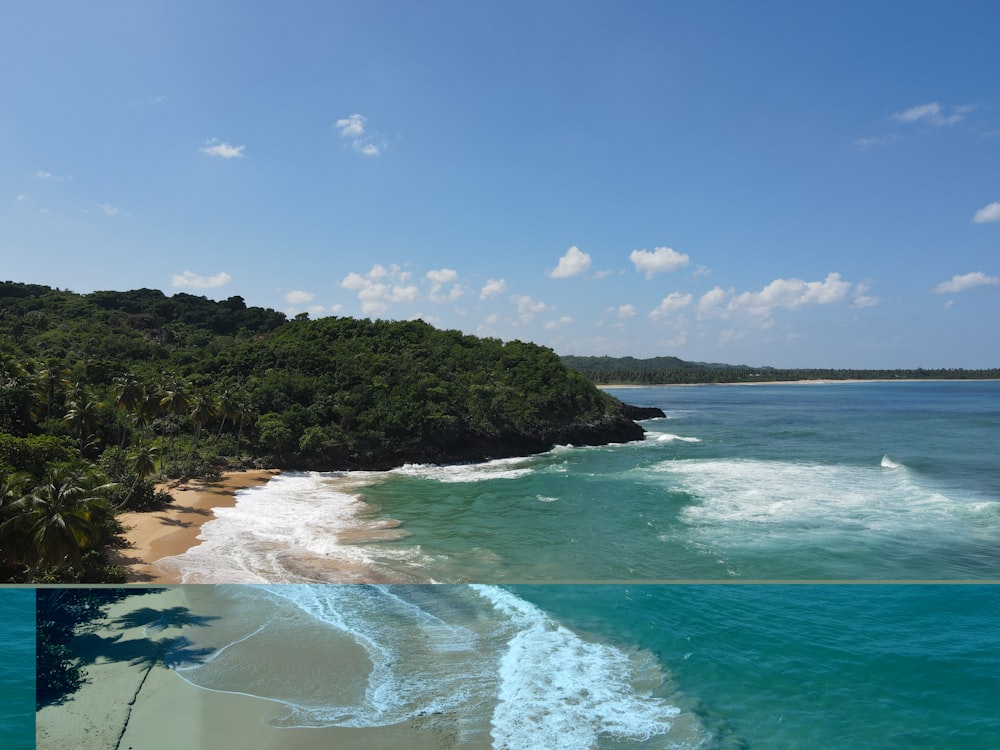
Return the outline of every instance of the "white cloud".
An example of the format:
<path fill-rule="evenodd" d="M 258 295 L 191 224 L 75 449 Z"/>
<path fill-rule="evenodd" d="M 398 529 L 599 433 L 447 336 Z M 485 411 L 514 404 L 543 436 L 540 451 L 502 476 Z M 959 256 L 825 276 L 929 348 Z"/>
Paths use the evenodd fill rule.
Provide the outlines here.
<path fill-rule="evenodd" d="M 765 313 L 776 307 L 794 309 L 809 305 L 828 304 L 844 300 L 849 293 L 852 285 L 848 282 L 842 281 L 839 273 L 830 273 L 824 281 L 807 282 L 800 279 L 776 279 L 758 292 L 745 292 L 734 299 L 735 306 L 753 311 L 759 310 Z"/>
<path fill-rule="evenodd" d="M 36 178 L 41 180 L 48 181 L 61 181 L 63 178 L 52 173 L 44 170 L 40 170 L 36 172 Z"/>
<path fill-rule="evenodd" d="M 659 319 L 667 317 L 691 304 L 693 298 L 691 294 L 682 294 L 673 292 L 662 299 L 658 306 L 648 314 L 650 318 Z"/>
<path fill-rule="evenodd" d="M 340 131 L 342 137 L 351 139 L 351 145 L 354 150 L 366 156 L 380 156 L 382 151 L 387 145 L 384 138 L 378 134 L 367 134 L 367 118 L 359 114 L 353 114 L 346 118 L 338 119 L 335 124 Z"/>
<path fill-rule="evenodd" d="M 108 203 L 102 203 L 97 205 L 97 208 L 107 216 L 129 216 L 128 212 L 122 210 Z"/>
<path fill-rule="evenodd" d="M 362 311 L 368 314 L 378 314 L 386 311 L 392 303 L 415 302 L 419 296 L 417 285 L 408 284 L 410 274 L 394 264 L 387 268 L 376 263 L 366 274 L 351 272 L 340 282 L 340 287 L 355 291 L 362 304 Z"/>
<path fill-rule="evenodd" d="M 530 322 L 536 315 L 550 308 L 547 304 L 533 299 L 527 295 L 515 295 L 509 299 L 516 305 L 520 322 L 525 323 Z"/>
<path fill-rule="evenodd" d="M 312 301 L 315 296 L 314 294 L 306 291 L 298 290 L 294 290 L 286 293 L 285 298 L 286 303 L 294 305 L 302 305 Z"/>
<path fill-rule="evenodd" d="M 940 283 L 930 291 L 937 294 L 954 293 L 963 292 L 981 286 L 1000 284 L 1000 278 L 988 276 L 980 272 L 973 272 L 967 274 L 954 276 L 951 280 Z"/>
<path fill-rule="evenodd" d="M 577 246 L 572 246 L 567 251 L 559 260 L 556 267 L 548 272 L 548 275 L 553 278 L 567 278 L 581 274 L 588 270 L 592 261 L 588 253 L 581 251 Z"/>
<path fill-rule="evenodd" d="M 245 158 L 244 149 L 245 151 L 245 145 L 235 146 L 225 142 L 219 142 L 214 137 L 208 141 L 206 146 L 200 150 L 210 156 L 226 159 Z"/>
<path fill-rule="evenodd" d="M 976 212 L 973 218 L 974 223 L 980 224 L 985 223 L 1000 222 L 1000 202 L 992 202 Z"/>
<path fill-rule="evenodd" d="M 181 274 L 173 275 L 171 285 L 176 288 L 190 288 L 201 289 L 216 288 L 225 285 L 231 280 L 231 276 L 225 272 L 221 272 L 213 276 L 201 276 L 189 271 L 185 271 Z"/>
<path fill-rule="evenodd" d="M 866 283 L 858 283 L 855 288 L 852 305 L 859 308 L 875 306 L 879 304 L 879 298 L 870 296 L 867 294 L 870 289 L 870 285 Z"/>
<path fill-rule="evenodd" d="M 461 297 L 464 292 L 463 287 L 457 283 L 458 275 L 457 271 L 445 268 L 441 269 L 428 271 L 425 275 L 425 279 L 431 285 L 428 294 L 429 299 L 434 302 L 451 302 L 456 300 Z M 453 284 L 447 294 L 442 294 L 441 291 L 446 284 Z"/>
<path fill-rule="evenodd" d="M 479 295 L 480 299 L 485 299 L 502 294 L 506 291 L 506 283 L 504 279 L 494 279 L 490 278 L 482 288 Z"/>
<path fill-rule="evenodd" d="M 905 123 L 926 122 L 936 126 L 955 124 L 963 119 L 965 113 L 972 110 L 970 106 L 952 107 L 951 114 L 944 114 L 944 109 L 937 101 L 926 104 L 918 105 L 893 114 L 892 119 Z"/>
<path fill-rule="evenodd" d="M 745 292 L 737 294 L 733 288 L 727 291 L 716 287 L 703 295 L 697 305 L 699 314 L 703 317 L 715 317 L 728 318 L 736 316 L 748 316 L 766 327 L 774 324 L 770 316 L 777 309 L 793 310 L 808 306 L 843 303 L 851 299 L 852 287 L 854 292 L 853 305 L 857 307 L 871 306 L 878 303 L 877 299 L 867 296 L 868 286 L 862 283 L 855 287 L 850 283 L 842 280 L 839 273 L 831 273 L 822 281 L 806 281 L 799 279 L 776 279 L 757 292 Z"/>
<path fill-rule="evenodd" d="M 554 330 L 565 325 L 571 324 L 574 320 L 569 316 L 563 316 L 556 320 L 551 320 L 545 323 L 544 328 L 546 330 Z"/>
<path fill-rule="evenodd" d="M 690 259 L 688 255 L 679 253 L 668 247 L 656 247 L 652 253 L 646 250 L 635 250 L 630 254 L 629 259 L 635 266 L 637 271 L 644 271 L 646 279 L 651 279 L 656 273 L 665 272 L 671 272 L 688 265 Z"/>
<path fill-rule="evenodd" d="M 617 310 L 617 314 L 619 318 L 628 318 L 635 317 L 636 313 L 636 309 L 634 305 L 630 304 L 626 304 L 618 307 Z"/>
<path fill-rule="evenodd" d="M 354 114 L 336 121 L 336 127 L 341 130 L 341 135 L 345 137 L 357 137 L 362 135 L 365 131 L 367 120 L 363 115 L 358 114 Z"/>

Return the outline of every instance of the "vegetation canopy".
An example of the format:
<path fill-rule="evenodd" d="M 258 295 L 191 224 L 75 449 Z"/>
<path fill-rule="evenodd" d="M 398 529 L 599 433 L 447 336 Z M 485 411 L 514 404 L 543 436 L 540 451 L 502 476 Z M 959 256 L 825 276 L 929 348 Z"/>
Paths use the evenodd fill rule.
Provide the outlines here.
<path fill-rule="evenodd" d="M 639 439 L 643 431 L 625 414 L 625 406 L 567 367 L 551 350 L 529 343 L 475 337 L 413 321 L 390 321 L 333 317 L 316 320 L 249 306 L 238 295 L 220 302 L 183 293 L 168 297 L 156 290 L 100 291 L 83 295 L 42 286 L 0 281 L 0 487 L 0 574 L 6 580 L 104 581 L 121 575 L 101 555 L 119 533 L 114 517 L 116 511 L 154 508 L 168 500 L 154 491 L 153 480 L 211 475 L 221 469 L 254 466 L 321 470 L 390 468 L 407 462 L 448 463 L 536 453 L 559 443 L 598 444 Z"/>

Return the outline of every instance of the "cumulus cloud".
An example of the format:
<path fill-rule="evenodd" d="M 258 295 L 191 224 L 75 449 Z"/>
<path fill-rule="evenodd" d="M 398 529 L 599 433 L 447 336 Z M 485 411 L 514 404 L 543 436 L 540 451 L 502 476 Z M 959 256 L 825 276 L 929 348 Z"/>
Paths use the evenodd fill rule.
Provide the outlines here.
<path fill-rule="evenodd" d="M 285 299 L 286 303 L 294 305 L 302 305 L 310 302 L 314 299 L 315 295 L 309 292 L 300 290 L 292 290 L 285 294 Z"/>
<path fill-rule="evenodd" d="M 565 325 L 571 324 L 574 320 L 569 316 L 563 316 L 558 319 L 547 321 L 544 326 L 544 330 L 554 330 Z"/>
<path fill-rule="evenodd" d="M 616 311 L 619 318 L 629 318 L 633 317 L 637 314 L 635 306 L 631 304 L 626 304 L 618 307 Z"/>
<path fill-rule="evenodd" d="M 502 294 L 506 291 L 506 283 L 504 279 L 494 279 L 490 278 L 482 288 L 479 295 L 480 299 L 485 299 Z"/>
<path fill-rule="evenodd" d="M 651 279 L 656 273 L 675 271 L 687 265 L 690 260 L 689 256 L 667 247 L 656 247 L 652 253 L 646 250 L 635 250 L 630 254 L 629 258 L 638 271 L 644 272 L 647 279 Z"/>
<path fill-rule="evenodd" d="M 796 310 L 802 307 L 850 302 L 857 307 L 876 305 L 878 300 L 867 295 L 868 285 L 860 284 L 856 287 L 841 278 L 840 274 L 831 272 L 823 281 L 805 281 L 801 279 L 775 279 L 759 291 L 738 293 L 734 289 L 724 290 L 717 286 L 702 296 L 697 304 L 698 313 L 703 317 L 715 317 L 728 318 L 741 315 L 748 316 L 764 325 L 770 325 L 774 322 L 769 318 L 776 309 Z"/>
<path fill-rule="evenodd" d="M 379 314 L 386 311 L 392 303 L 417 301 L 419 295 L 417 285 L 409 284 L 410 274 L 394 264 L 388 268 L 376 263 L 366 274 L 351 272 L 340 282 L 340 287 L 357 292 L 357 296 L 362 304 L 362 311 L 367 314 Z"/>
<path fill-rule="evenodd" d="M 535 300 L 527 295 L 517 295 L 510 298 L 517 308 L 520 322 L 525 323 L 530 322 L 536 315 L 550 308 L 546 303 Z"/>
<path fill-rule="evenodd" d="M 173 275 L 171 283 L 174 288 L 186 288 L 203 289 L 216 288 L 225 285 L 231 280 L 231 276 L 225 272 L 221 272 L 213 276 L 202 276 L 189 271 L 185 271 L 181 274 Z"/>
<path fill-rule="evenodd" d="M 995 285 L 1000 284 L 1000 278 L 993 276 L 987 276 L 979 271 L 966 274 L 953 276 L 951 280 L 940 283 L 931 290 L 935 294 L 957 293 L 966 291 L 980 286 Z"/>
<path fill-rule="evenodd" d="M 658 306 L 648 315 L 655 320 L 667 317 L 691 304 L 693 297 L 691 294 L 682 294 L 673 292 L 662 299 Z"/>
<path fill-rule="evenodd" d="M 356 137 L 364 135 L 367 118 L 359 114 L 353 114 L 346 118 L 336 120 L 336 127 L 341 130 L 341 135 L 345 137 Z"/>
<path fill-rule="evenodd" d="M 852 301 L 852 305 L 859 308 L 875 306 L 879 304 L 879 298 L 868 295 L 870 289 L 870 285 L 866 283 L 860 283 L 856 285 Z"/>
<path fill-rule="evenodd" d="M 206 146 L 201 149 L 202 152 L 210 156 L 225 159 L 245 158 L 244 149 L 245 151 L 245 145 L 235 146 L 225 142 L 219 142 L 214 137 L 206 142 Z"/>
<path fill-rule="evenodd" d="M 548 275 L 553 278 L 566 278 L 576 276 L 585 272 L 589 269 L 592 261 L 590 255 L 582 251 L 577 246 L 572 246 L 567 251 L 559 260 L 556 267 L 548 272 Z"/>
<path fill-rule="evenodd" d="M 430 286 L 428 296 L 431 301 L 438 302 L 448 302 L 457 300 L 465 291 L 457 282 L 458 274 L 456 270 L 446 268 L 428 271 L 425 275 L 425 280 Z M 447 284 L 453 284 L 447 293 L 442 294 L 442 291 Z"/>
<path fill-rule="evenodd" d="M 384 138 L 378 134 L 368 134 L 367 129 L 367 118 L 360 114 L 355 114 L 339 119 L 334 124 L 340 131 L 342 137 L 351 139 L 351 145 L 354 150 L 366 156 L 380 156 L 383 149 L 386 145 Z"/>
<path fill-rule="evenodd" d="M 937 101 L 915 106 L 891 115 L 892 119 L 904 123 L 925 122 L 937 126 L 954 124 L 962 120 L 965 114 L 973 108 L 968 106 L 952 107 L 949 115 L 945 113 L 945 109 Z"/>
<path fill-rule="evenodd" d="M 974 223 L 980 224 L 985 223 L 1000 222 L 1000 202 L 992 202 L 976 212 L 973 218 Z"/>

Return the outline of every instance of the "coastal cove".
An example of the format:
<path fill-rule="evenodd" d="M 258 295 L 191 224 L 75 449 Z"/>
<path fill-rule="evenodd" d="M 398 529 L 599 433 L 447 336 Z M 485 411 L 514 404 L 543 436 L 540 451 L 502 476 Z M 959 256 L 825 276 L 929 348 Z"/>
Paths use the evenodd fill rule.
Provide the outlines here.
<path fill-rule="evenodd" d="M 1000 478 L 995 464 L 1000 416 L 1000 383 L 984 382 L 760 385 L 750 389 L 693 387 L 631 388 L 623 396 L 640 405 L 663 408 L 668 417 L 641 422 L 648 433 L 641 442 L 593 447 L 561 446 L 540 455 L 460 465 L 409 465 L 384 472 L 287 472 L 238 493 L 235 506 L 222 508 L 198 530 L 199 544 L 161 556 L 153 580 L 193 582 L 515 582 L 712 580 L 999 580 L 996 539 L 1000 538 Z"/>

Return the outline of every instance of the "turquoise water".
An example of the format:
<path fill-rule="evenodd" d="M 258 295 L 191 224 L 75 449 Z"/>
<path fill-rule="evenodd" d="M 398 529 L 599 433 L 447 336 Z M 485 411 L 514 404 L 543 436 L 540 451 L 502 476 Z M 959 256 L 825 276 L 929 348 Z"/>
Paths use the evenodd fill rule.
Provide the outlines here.
<path fill-rule="evenodd" d="M 7 750 L 27 750 L 35 746 L 35 593 L 33 589 L 0 588 L 0 621 L 3 625 L 4 655 L 0 660 L 0 746 Z"/>
<path fill-rule="evenodd" d="M 199 687 L 261 696 L 284 707 L 272 725 L 377 727 L 426 716 L 454 727 L 457 746 L 525 750 L 737 749 L 992 748 L 1000 741 L 1000 635 L 1000 588 L 986 585 L 630 585 L 436 586 L 342 586 L 316 585 L 185 587 L 193 612 L 224 613 L 218 623 L 192 634 L 197 646 L 210 645 L 217 651 L 202 663 L 173 665 L 179 676 Z M 332 649 L 352 644 L 370 660 L 371 671 L 337 672 Z M 315 668 L 301 667 L 302 652 Z"/>
<path fill-rule="evenodd" d="M 203 527 L 203 545 L 169 562 L 189 582 L 391 581 L 408 582 L 485 582 L 723 580 L 997 580 L 1000 571 L 1000 383 L 982 381 L 801 384 L 629 388 L 611 391 L 630 403 L 662 407 L 668 418 L 645 421 L 645 441 L 601 447 L 558 447 L 543 455 L 464 466 L 409 466 L 389 472 L 289 474 L 240 495 L 238 505 Z"/>

